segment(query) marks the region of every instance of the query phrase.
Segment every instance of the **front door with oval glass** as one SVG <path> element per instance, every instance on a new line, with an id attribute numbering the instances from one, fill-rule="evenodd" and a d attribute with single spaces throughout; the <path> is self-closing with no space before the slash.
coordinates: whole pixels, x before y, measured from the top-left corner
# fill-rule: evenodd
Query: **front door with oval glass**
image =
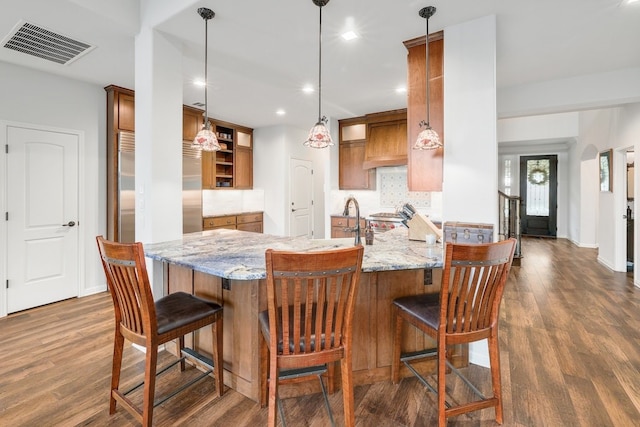
<path id="1" fill-rule="evenodd" d="M 557 233 L 557 155 L 542 155 L 538 156 L 520 156 L 520 176 L 521 216 L 521 227 L 522 235 L 550 237 L 556 237 Z"/>

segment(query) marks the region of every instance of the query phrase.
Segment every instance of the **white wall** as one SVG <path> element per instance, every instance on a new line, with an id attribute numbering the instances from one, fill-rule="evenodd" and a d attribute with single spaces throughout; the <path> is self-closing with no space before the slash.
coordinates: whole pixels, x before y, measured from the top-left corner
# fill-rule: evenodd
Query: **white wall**
<path id="1" fill-rule="evenodd" d="M 593 208 L 598 196 L 599 187 L 598 170 L 598 149 L 592 145 L 583 147 L 576 143 L 570 149 L 571 178 L 569 199 L 570 207 L 570 227 L 569 234 L 572 241 L 577 245 L 582 247 L 597 248 L 597 227 L 598 209 Z"/>
<path id="2" fill-rule="evenodd" d="M 254 129 L 254 188 L 260 188 L 264 193 L 264 222 L 263 229 L 265 233 L 284 236 L 288 234 L 288 228 L 284 220 L 286 215 L 285 208 L 288 195 L 285 191 L 285 182 L 288 165 L 288 160 L 282 154 L 285 149 L 285 130 L 283 125 L 263 128 Z"/>
<path id="3" fill-rule="evenodd" d="M 497 225 L 498 215 L 498 167 L 496 96 L 496 16 L 489 16 L 444 29 L 444 66 L 446 74 L 444 81 L 445 100 L 444 105 L 444 145 L 443 220 L 488 223 Z"/>
<path id="4" fill-rule="evenodd" d="M 181 46 L 175 44 L 162 33 L 144 26 L 135 38 L 136 55 L 135 62 L 136 97 L 135 102 L 135 200 L 135 227 L 136 241 L 151 243 L 179 239 L 182 235 L 182 64 Z M 154 292 L 157 296 L 161 291 L 154 282 Z"/>
<path id="5" fill-rule="evenodd" d="M 614 193 L 604 192 L 599 191 L 595 194 L 596 198 L 591 205 L 589 200 L 582 201 L 582 207 L 587 210 L 590 206 L 598 211 L 596 230 L 596 239 L 598 247 L 598 260 L 611 269 L 615 269 L 615 250 L 617 242 L 614 237 L 616 215 L 615 214 Z M 618 109 L 606 109 L 581 112 L 580 117 L 580 128 L 579 145 L 584 148 L 591 146 L 595 147 L 598 152 L 614 147 L 616 140 L 616 130 L 614 124 L 618 115 Z M 592 173 L 598 175 L 598 160 L 596 159 Z M 617 186 L 614 181 L 614 192 Z"/>
<path id="6" fill-rule="evenodd" d="M 564 113 L 503 119 L 498 120 L 497 128 L 498 136 L 498 143 L 503 144 L 508 142 L 521 141 L 554 141 L 572 139 L 578 135 L 579 112 L 572 112 L 570 113 Z"/>
<path id="7" fill-rule="evenodd" d="M 613 109 L 591 111 L 581 113 L 581 136 L 580 141 L 583 146 L 594 145 L 600 151 L 612 149 L 614 153 L 613 174 L 613 192 L 598 192 L 599 198 L 597 202 L 599 209 L 597 232 L 599 250 L 598 255 L 598 260 L 607 266 L 617 271 L 626 271 L 626 221 L 623 217 L 626 213 L 626 187 L 623 181 L 626 179 L 624 153 L 629 148 L 637 149 L 640 142 L 640 102 Z M 638 234 L 635 233 L 635 247 L 638 247 Z M 633 264 L 637 265 L 638 256 Z M 638 178 L 636 173 L 636 184 Z"/>
<path id="8" fill-rule="evenodd" d="M 498 93 L 498 114 L 499 118 L 525 116 L 601 108 L 628 103 L 640 102 L 640 68 L 631 68 L 596 74 L 528 84 L 503 88 Z"/>
<path id="9" fill-rule="evenodd" d="M 106 235 L 106 93 L 102 87 L 72 80 L 5 63 L 0 61 L 0 119 L 10 121 L 77 130 L 84 132 L 84 158 L 80 159 L 85 173 L 80 196 L 80 215 L 81 243 L 84 247 L 84 277 L 80 277 L 81 285 L 81 296 L 106 290 L 106 284 L 98 256 L 95 235 Z M 2 231 L 1 235 L 0 247 L 6 248 L 6 234 Z M 0 163 L 0 175 L 4 183 L 4 157 Z M 5 199 L 0 196 L 0 211 L 6 212 Z M 4 277 L 5 272 L 0 270 L 0 277 Z"/>
<path id="10" fill-rule="evenodd" d="M 281 125 L 276 126 L 254 129 L 254 188 L 264 192 L 264 233 L 285 236 L 289 236 L 290 209 L 289 191 L 290 187 L 289 177 L 290 165 L 290 159 L 308 160 L 312 162 L 314 171 L 314 214 L 313 218 L 314 238 L 324 238 L 325 224 L 328 219 L 325 214 L 325 190 L 328 186 L 325 181 L 328 177 L 324 171 L 333 151 L 337 151 L 337 145 L 324 149 L 315 149 L 304 147 L 303 143 L 307 138 L 308 130 Z"/>

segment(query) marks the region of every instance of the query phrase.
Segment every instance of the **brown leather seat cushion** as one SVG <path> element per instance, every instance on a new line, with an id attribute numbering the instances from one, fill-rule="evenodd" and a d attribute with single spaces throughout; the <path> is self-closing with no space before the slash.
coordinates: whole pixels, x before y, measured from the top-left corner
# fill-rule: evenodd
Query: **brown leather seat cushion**
<path id="1" fill-rule="evenodd" d="M 214 302 L 208 301 L 183 292 L 177 292 L 164 297 L 155 302 L 155 306 L 158 329 L 158 335 L 190 323 L 204 318 L 222 310 L 222 306 Z"/>
<path id="2" fill-rule="evenodd" d="M 435 329 L 438 329 L 440 308 L 439 294 L 435 293 L 423 294 L 401 297 L 394 300 L 393 303 L 402 310 L 411 314 L 422 322 Z"/>

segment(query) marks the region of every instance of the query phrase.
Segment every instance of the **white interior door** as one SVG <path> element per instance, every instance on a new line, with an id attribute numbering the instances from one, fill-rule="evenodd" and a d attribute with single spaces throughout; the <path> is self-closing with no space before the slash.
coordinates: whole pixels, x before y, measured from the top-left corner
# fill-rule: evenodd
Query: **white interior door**
<path id="1" fill-rule="evenodd" d="M 290 164 L 290 237 L 304 236 L 311 237 L 313 236 L 312 222 L 313 218 L 313 177 L 312 162 L 307 160 L 291 159 Z"/>
<path id="2" fill-rule="evenodd" d="M 7 126 L 8 151 L 7 156 L 7 177 L 6 181 L 7 207 L 7 308 L 10 313 L 72 297 L 78 296 L 78 159 L 79 135 L 75 134 L 13 126 Z"/>

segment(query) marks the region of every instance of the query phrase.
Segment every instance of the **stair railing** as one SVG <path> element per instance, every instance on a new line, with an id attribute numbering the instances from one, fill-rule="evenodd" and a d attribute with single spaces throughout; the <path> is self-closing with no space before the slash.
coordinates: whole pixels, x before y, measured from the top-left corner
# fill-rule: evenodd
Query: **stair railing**
<path id="1" fill-rule="evenodd" d="M 517 242 L 514 256 L 514 260 L 522 258 L 521 247 L 521 231 L 520 210 L 521 198 L 518 196 L 511 196 L 506 194 L 499 190 L 499 210 L 498 233 L 499 240 L 503 240 L 511 237 L 516 238 Z"/>

